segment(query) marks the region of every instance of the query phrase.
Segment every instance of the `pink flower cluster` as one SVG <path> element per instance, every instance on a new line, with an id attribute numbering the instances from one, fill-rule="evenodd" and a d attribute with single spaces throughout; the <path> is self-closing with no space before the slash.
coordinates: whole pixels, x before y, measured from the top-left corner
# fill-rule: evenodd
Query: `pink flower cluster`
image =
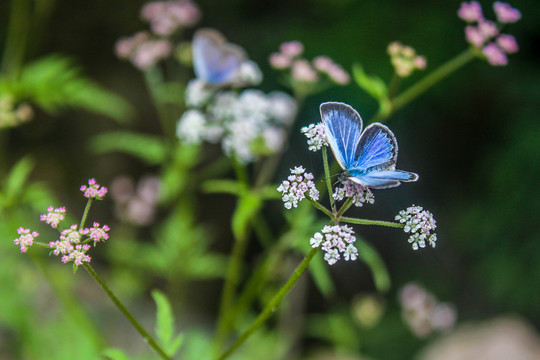
<path id="1" fill-rule="evenodd" d="M 143 71 L 152 67 L 161 60 L 169 56 L 172 50 L 172 45 L 167 39 L 152 39 L 149 33 L 144 31 L 145 32 L 139 32 L 130 37 L 121 38 L 115 45 L 115 51 L 117 56 L 121 59 L 127 59 L 131 61 L 134 66 Z"/>
<path id="2" fill-rule="evenodd" d="M 106 195 L 108 191 L 106 187 L 103 187 L 96 183 L 95 179 L 89 179 L 88 184 L 88 186 L 84 185 L 81 186 L 80 191 L 84 192 L 84 197 L 88 198 L 89 199 L 95 199 L 102 200 L 105 195 Z"/>
<path id="3" fill-rule="evenodd" d="M 314 248 L 320 247 L 325 252 L 324 259 L 329 265 L 333 265 L 343 256 L 346 261 L 353 261 L 357 259 L 358 255 L 358 251 L 354 244 L 356 240 L 353 229 L 346 225 L 326 225 L 321 232 L 317 232 L 310 240 L 310 244 Z"/>
<path id="4" fill-rule="evenodd" d="M 93 241 L 95 246 L 97 242 L 104 241 L 109 238 L 108 231 L 111 229 L 106 225 L 100 227 L 99 223 L 94 222 L 92 228 L 85 228 L 78 231 L 76 223 L 68 229 L 62 231 L 59 240 L 48 244 L 51 249 L 53 249 L 52 253 L 57 256 L 62 255 L 61 262 L 66 263 L 72 261 L 76 267 L 83 264 L 82 263 L 91 261 L 91 257 L 85 253 L 92 247 L 88 242 Z"/>
<path id="5" fill-rule="evenodd" d="M 324 146 L 329 146 L 326 135 L 324 124 L 321 122 L 317 124 L 310 124 L 309 126 L 301 128 L 301 132 L 305 134 L 308 139 L 307 141 L 309 150 L 314 152 L 320 150 Z"/>
<path id="6" fill-rule="evenodd" d="M 350 83 L 350 76 L 341 66 L 337 64 L 330 58 L 326 56 L 316 56 L 311 63 L 301 56 L 304 50 L 303 44 L 297 41 L 281 43 L 280 52 L 272 53 L 270 56 L 269 61 L 272 67 L 279 70 L 290 70 L 290 74 L 293 81 L 304 83 L 317 83 L 320 79 L 320 75 L 325 75 L 333 82 L 340 85 L 344 85 Z"/>
<path id="7" fill-rule="evenodd" d="M 14 244 L 20 246 L 20 251 L 22 252 L 26 252 L 28 247 L 33 245 L 33 242 L 36 237 L 39 236 L 39 233 L 34 231 L 32 232 L 31 233 L 30 229 L 25 229 L 21 227 L 17 230 L 17 232 L 20 236 L 16 239 L 14 240 Z"/>
<path id="8" fill-rule="evenodd" d="M 397 41 L 394 41 L 388 45 L 387 52 L 390 56 L 391 62 L 396 74 L 400 77 L 404 78 L 409 76 L 416 70 L 422 70 L 426 68 L 427 64 L 426 57 L 419 55 L 417 55 L 415 50 L 412 47 L 404 45 Z"/>
<path id="9" fill-rule="evenodd" d="M 56 209 L 52 206 L 50 206 L 47 210 L 47 214 L 40 215 L 40 221 L 43 221 L 50 225 L 53 228 L 57 228 L 59 222 L 65 219 L 66 209 L 65 207 L 56 208 Z"/>
<path id="10" fill-rule="evenodd" d="M 111 195 L 115 203 L 115 211 L 118 218 L 131 223 L 139 225 L 147 225 L 151 223 L 155 216 L 160 186 L 160 180 L 155 176 L 145 176 L 136 184 L 134 180 L 127 176 L 119 176 L 112 181 L 111 188 Z"/>
<path id="11" fill-rule="evenodd" d="M 284 203 L 284 206 L 287 210 L 298 206 L 298 202 L 305 198 L 307 193 L 310 198 L 315 201 L 319 199 L 319 192 L 317 189 L 313 180 L 314 178 L 313 174 L 305 172 L 305 169 L 301 166 L 291 169 L 291 175 L 284 181 L 280 185 L 277 190 L 282 193 L 282 199 Z"/>
<path id="12" fill-rule="evenodd" d="M 153 32 L 158 35 L 170 35 L 179 28 L 184 27 L 193 27 L 199 20 L 201 15 L 197 6 L 189 0 L 174 0 L 172 1 L 156 1 L 148 3 L 141 8 L 141 18 L 146 21 L 148 21 Z"/>
<path id="13" fill-rule="evenodd" d="M 436 229 L 436 222 L 433 216 L 429 211 L 425 210 L 420 206 L 413 206 L 399 212 L 395 219 L 404 225 L 404 232 L 410 234 L 408 242 L 412 244 L 413 250 L 417 250 L 420 248 L 425 248 L 427 243 L 434 248 L 436 246 L 437 236 L 435 233 L 431 233 Z"/>
<path id="14" fill-rule="evenodd" d="M 468 3 L 463 1 L 457 15 L 463 20 L 470 24 L 465 29 L 466 40 L 476 48 L 480 49 L 488 62 L 494 66 L 503 66 L 508 63 L 507 54 L 511 54 L 517 52 L 519 48 L 514 36 L 500 33 L 499 26 L 493 22 L 484 18 L 481 6 L 477 1 L 472 1 Z M 493 6 L 499 24 L 504 24 L 517 22 L 521 18 L 521 14 L 518 9 L 514 8 L 508 4 L 496 1 Z"/>
<path id="15" fill-rule="evenodd" d="M 369 204 L 374 204 L 374 196 L 372 192 L 368 188 L 364 186 L 354 182 L 348 179 L 344 179 L 346 180 L 341 181 L 341 187 L 337 187 L 332 195 L 335 200 L 340 201 L 346 198 L 352 198 L 354 206 L 360 207 L 364 205 L 364 203 Z"/>
<path id="16" fill-rule="evenodd" d="M 403 318 L 414 334 L 422 339 L 437 331 L 441 332 L 450 330 L 454 326 L 457 319 L 457 312 L 453 304 L 449 303 L 442 303 L 437 300 L 435 296 L 419 285 L 415 283 L 409 283 L 399 290 L 398 298 L 402 308 L 402 314 Z"/>

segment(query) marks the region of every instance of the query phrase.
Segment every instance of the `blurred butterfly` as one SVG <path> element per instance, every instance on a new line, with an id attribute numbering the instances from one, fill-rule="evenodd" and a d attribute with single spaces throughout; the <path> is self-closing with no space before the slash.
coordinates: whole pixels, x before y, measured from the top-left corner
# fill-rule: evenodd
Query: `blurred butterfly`
<path id="1" fill-rule="evenodd" d="M 320 105 L 321 117 L 323 121 L 329 144 L 339 165 L 346 172 L 349 179 L 359 184 L 375 189 L 381 189 L 399 186 L 403 182 L 412 182 L 418 180 L 418 175 L 411 172 L 395 169 L 397 159 L 398 149 L 396 138 L 389 128 L 379 123 L 370 124 L 362 133 L 363 124 L 360 114 L 347 104 L 335 102 L 327 102 Z"/>
<path id="2" fill-rule="evenodd" d="M 193 60 L 195 73 L 198 78 L 209 84 L 217 86 L 228 85 L 234 85 L 242 81 L 240 71 L 243 64 L 247 62 L 246 55 L 243 49 L 236 45 L 227 42 L 223 35 L 216 30 L 208 29 L 202 29 L 195 32 L 193 43 Z"/>

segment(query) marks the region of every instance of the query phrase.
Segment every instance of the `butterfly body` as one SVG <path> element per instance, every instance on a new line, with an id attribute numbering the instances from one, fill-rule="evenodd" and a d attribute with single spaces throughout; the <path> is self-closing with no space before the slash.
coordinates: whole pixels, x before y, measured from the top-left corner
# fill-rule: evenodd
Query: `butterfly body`
<path id="1" fill-rule="evenodd" d="M 335 102 L 327 102 L 320 105 L 321 117 L 325 126 L 328 142 L 338 163 L 347 174 L 350 180 L 373 189 L 382 189 L 398 186 L 403 182 L 410 182 L 418 180 L 418 175 L 411 172 L 395 169 L 398 151 L 397 140 L 389 128 L 382 124 L 378 123 L 371 124 L 362 132 L 363 125 L 361 117 L 353 108 L 346 104 Z"/>

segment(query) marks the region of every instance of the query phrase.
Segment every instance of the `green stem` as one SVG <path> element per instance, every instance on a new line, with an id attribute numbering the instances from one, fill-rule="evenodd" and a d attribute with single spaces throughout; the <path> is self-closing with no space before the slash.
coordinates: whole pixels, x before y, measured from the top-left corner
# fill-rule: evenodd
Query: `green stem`
<path id="1" fill-rule="evenodd" d="M 426 91 L 449 75 L 465 65 L 474 59 L 476 55 L 473 49 L 469 48 L 440 66 L 415 84 L 410 87 L 392 100 L 392 106 L 391 111 L 385 113 L 379 112 L 372 121 L 374 122 L 378 121 L 381 122 L 385 120 L 398 110 Z"/>
<path id="2" fill-rule="evenodd" d="M 18 77 L 18 75 L 23 63 L 29 31 L 31 12 L 31 4 L 29 0 L 12 0 L 7 34 L 5 46 L 3 53 L 2 66 L 2 72 L 6 73 L 10 73 Z"/>
<path id="3" fill-rule="evenodd" d="M 277 307 L 281 302 L 284 297 L 298 280 L 303 273 L 318 250 L 318 248 L 312 248 L 310 251 L 296 269 L 284 285 L 265 307 L 256 319 L 246 331 L 224 352 L 217 358 L 220 360 L 226 359 L 230 355 L 248 339 L 255 331 L 259 329 L 268 318 L 275 312 Z"/>
<path id="4" fill-rule="evenodd" d="M 159 69 L 155 66 L 154 66 L 143 72 L 146 83 L 151 96 L 158 114 L 163 133 L 166 138 L 174 137 L 174 129 L 169 122 L 169 118 L 166 110 L 160 97 L 158 89 L 163 82 L 163 77 Z"/>
<path id="5" fill-rule="evenodd" d="M 334 218 L 334 214 L 329 210 L 322 205 L 316 201 L 308 197 L 308 199 L 314 207 L 321 211 L 331 218 L 333 219 Z"/>
<path id="6" fill-rule="evenodd" d="M 348 210 L 353 203 L 353 199 L 351 198 L 347 198 L 346 202 L 344 203 L 337 213 L 335 217 L 337 218 L 335 219 L 340 219 L 343 214 Z"/>
<path id="7" fill-rule="evenodd" d="M 83 213 L 79 227 L 79 230 L 83 229 L 84 226 L 90 209 L 93 202 L 93 198 L 89 198 L 87 202 L 86 206 Z"/>
<path id="8" fill-rule="evenodd" d="M 355 224 L 364 225 L 369 225 L 382 226 L 396 228 L 403 228 L 404 224 L 388 221 L 377 220 L 361 219 L 346 217 L 343 217 L 339 218 L 340 223 L 341 222 L 351 223 Z"/>
<path id="9" fill-rule="evenodd" d="M 170 360 L 170 358 L 165 352 L 145 329 L 141 325 L 118 298 L 115 295 L 103 280 L 92 267 L 89 263 L 83 263 L 84 267 L 87 271 L 102 288 L 116 306 L 124 315 L 131 323 L 138 332 L 149 345 L 153 349 L 158 353 L 162 359 Z"/>
<path id="10" fill-rule="evenodd" d="M 325 175 L 325 179 L 324 180 L 327 186 L 328 193 L 330 201 L 332 212 L 335 213 L 336 211 L 333 197 L 332 196 L 332 185 L 330 181 L 330 173 L 329 169 L 327 151 L 327 147 L 323 147 L 322 150 L 324 171 Z"/>

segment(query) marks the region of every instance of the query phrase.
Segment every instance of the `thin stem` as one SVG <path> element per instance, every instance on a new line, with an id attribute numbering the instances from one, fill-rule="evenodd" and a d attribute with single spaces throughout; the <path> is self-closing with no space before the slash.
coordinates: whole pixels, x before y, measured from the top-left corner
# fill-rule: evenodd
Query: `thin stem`
<path id="1" fill-rule="evenodd" d="M 84 226 L 90 209 L 94 199 L 90 198 L 89 198 L 87 202 L 86 206 L 83 213 L 79 227 L 80 231 Z"/>
<path id="2" fill-rule="evenodd" d="M 170 358 L 165 352 L 145 329 L 141 325 L 118 298 L 115 295 L 103 280 L 92 267 L 89 263 L 83 263 L 84 267 L 87 271 L 102 288 L 116 306 L 124 315 L 131 323 L 143 338 L 150 346 L 153 349 L 158 353 L 162 359 L 170 360 Z"/>
<path id="3" fill-rule="evenodd" d="M 159 69 L 155 66 L 154 66 L 143 72 L 145 81 L 153 101 L 158 114 L 163 133 L 166 138 L 174 137 L 174 132 L 172 127 L 169 123 L 169 118 L 166 110 L 160 97 L 158 88 L 163 82 L 163 77 Z"/>
<path id="4" fill-rule="evenodd" d="M 29 0 L 12 0 L 11 5 L 8 28 L 5 47 L 4 49 L 2 63 L 2 72 L 11 74 L 18 76 L 23 63 L 29 31 L 29 27 L 32 22 L 30 21 L 31 15 L 31 4 Z"/>
<path id="5" fill-rule="evenodd" d="M 217 358 L 221 360 L 225 359 L 246 341 L 258 328 L 262 326 L 267 319 L 275 312 L 277 307 L 281 302 L 284 297 L 298 280 L 303 273 L 318 250 L 318 248 L 312 248 L 295 270 L 291 276 L 278 292 L 265 307 L 263 311 L 259 315 L 249 328 L 224 352 Z"/>
<path id="6" fill-rule="evenodd" d="M 343 214 L 348 210 L 353 203 L 353 199 L 348 197 L 346 201 L 339 210 L 336 215 L 336 219 L 340 219 Z"/>
<path id="7" fill-rule="evenodd" d="M 353 224 L 368 225 L 382 226 L 396 228 L 403 228 L 404 224 L 399 223 L 395 222 L 378 220 L 362 219 L 353 218 L 347 217 L 342 217 L 338 219 L 340 222 L 353 223 Z"/>
<path id="8" fill-rule="evenodd" d="M 308 199 L 312 204 L 313 206 L 324 213 L 328 216 L 333 219 L 334 218 L 334 214 L 329 210 L 318 202 L 309 198 Z"/>
<path id="9" fill-rule="evenodd" d="M 324 180 L 326 183 L 329 197 L 332 211 L 333 212 L 335 213 L 336 211 L 333 197 L 332 196 L 332 186 L 330 180 L 330 173 L 329 169 L 327 151 L 327 147 L 323 147 L 322 150 L 324 171 L 325 175 L 325 179 Z"/>
<path id="10" fill-rule="evenodd" d="M 238 181 L 245 185 L 249 185 L 249 177 L 245 167 L 237 160 L 235 156 L 234 155 L 231 159 L 235 172 Z"/>
<path id="11" fill-rule="evenodd" d="M 379 112 L 373 120 L 381 122 L 385 120 L 398 110 L 426 91 L 446 77 L 471 61 L 476 57 L 474 50 L 469 48 L 440 66 L 415 84 L 410 87 L 392 100 L 392 106 L 391 111 L 385 113 Z"/>
<path id="12" fill-rule="evenodd" d="M 215 343 L 215 348 L 218 352 L 231 328 L 234 309 L 233 305 L 241 269 L 242 261 L 247 245 L 247 238 L 245 237 L 235 239 L 231 256 L 229 260 L 221 301 Z"/>

